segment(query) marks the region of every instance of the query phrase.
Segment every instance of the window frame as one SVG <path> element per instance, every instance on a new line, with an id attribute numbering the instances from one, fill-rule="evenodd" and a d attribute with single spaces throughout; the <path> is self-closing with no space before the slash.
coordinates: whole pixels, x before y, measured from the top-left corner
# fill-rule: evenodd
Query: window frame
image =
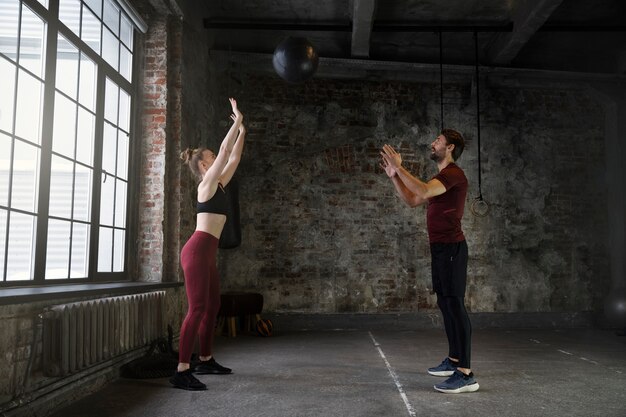
<path id="1" fill-rule="evenodd" d="M 19 0 L 21 9 L 26 6 L 45 22 L 44 48 L 43 86 L 41 116 L 41 141 L 40 146 L 37 200 L 35 220 L 33 272 L 32 279 L 22 280 L 8 280 L 5 275 L 6 255 L 0 269 L 1 273 L 0 288 L 63 285 L 89 284 L 109 282 L 132 281 L 129 268 L 133 266 L 131 259 L 133 252 L 130 243 L 134 241 L 137 229 L 131 196 L 136 195 L 139 188 L 138 168 L 134 162 L 139 149 L 138 110 L 141 98 L 139 51 L 141 32 L 145 33 L 147 27 L 126 0 L 113 0 L 120 9 L 120 14 L 130 21 L 133 33 L 132 60 L 130 82 L 82 39 L 59 20 L 59 0 L 49 0 L 47 8 L 37 0 Z M 57 50 L 59 35 L 64 38 L 95 64 L 95 109 L 92 178 L 91 212 L 88 221 L 89 236 L 88 241 L 89 253 L 87 257 L 87 277 L 71 278 L 71 263 L 67 278 L 46 278 L 46 263 L 50 215 L 49 198 L 50 191 L 52 159 L 55 154 L 52 149 L 56 90 Z M 119 272 L 98 272 L 98 247 L 99 243 L 101 186 L 104 172 L 102 167 L 105 118 L 105 87 L 107 78 L 130 95 L 128 134 L 128 148 L 126 180 L 126 202 L 124 228 L 125 234 L 123 256 L 123 270 Z M 7 230 L 2 239 L 7 239 L 11 221 L 6 221 Z M 13 207 L 7 207 L 7 213 L 16 211 Z M 18 45 L 22 35 L 18 29 Z M 12 144 L 17 140 L 13 131 Z M 12 166 L 8 176 L 13 177 Z M 74 182 L 72 193 L 77 189 Z M 5 256 L 9 251 L 6 243 Z M 102 41 L 104 25 L 100 35 Z M 119 157 L 116 152 L 116 165 Z M 106 25 L 102 16 L 101 23 Z M 113 224 L 112 229 L 119 228 Z"/>

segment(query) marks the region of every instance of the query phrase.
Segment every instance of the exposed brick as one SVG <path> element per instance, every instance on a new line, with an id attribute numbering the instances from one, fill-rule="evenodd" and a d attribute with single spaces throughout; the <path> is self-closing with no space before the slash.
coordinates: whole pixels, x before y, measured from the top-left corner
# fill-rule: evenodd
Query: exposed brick
<path id="1" fill-rule="evenodd" d="M 342 311 L 408 311 L 437 308 L 430 292 L 430 258 L 423 207 L 411 209 L 401 203 L 379 165 L 381 144 L 389 143 L 402 154 L 405 168 L 426 181 L 437 172 L 429 158 L 430 146 L 438 131 L 438 87 L 427 83 L 386 82 L 314 79 L 300 85 L 288 85 L 274 77 L 244 74 L 242 109 L 249 103 L 265 103 L 282 112 L 267 112 L 261 105 L 246 116 L 250 134 L 239 174 L 242 179 L 242 224 L 245 230 L 242 250 L 221 252 L 220 266 L 225 289 L 273 290 L 286 297 L 267 309 L 319 312 Z M 470 268 L 480 268 L 482 276 L 489 276 L 491 292 L 508 295 L 495 303 L 478 289 L 468 292 L 468 303 L 474 311 L 550 311 L 595 308 L 608 278 L 606 243 L 596 229 L 606 227 L 606 211 L 593 209 L 606 202 L 606 192 L 593 185 L 603 168 L 603 117 L 596 104 L 576 87 L 558 90 L 487 86 L 480 94 L 484 125 L 482 135 L 483 195 L 491 210 L 487 218 L 474 217 L 469 208 L 478 194 L 474 99 L 470 83 L 449 84 L 445 95 L 454 98 L 445 109 L 469 143 L 459 162 L 470 181 L 464 225 L 470 248 Z M 573 272 L 572 253 L 582 249 L 596 255 L 577 260 L 585 265 Z M 324 300 L 305 284 L 324 281 L 329 287 Z M 360 296 L 369 285 L 377 304 Z M 256 277 L 259 287 L 246 287 L 249 276 Z M 590 136 L 595 148 L 589 151 Z M 568 278 L 574 285 L 563 285 Z"/>

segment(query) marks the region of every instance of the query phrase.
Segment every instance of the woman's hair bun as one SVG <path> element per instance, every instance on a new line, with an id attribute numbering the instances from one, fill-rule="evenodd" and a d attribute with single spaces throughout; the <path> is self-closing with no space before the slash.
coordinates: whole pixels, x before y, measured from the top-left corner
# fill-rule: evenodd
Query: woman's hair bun
<path id="1" fill-rule="evenodd" d="M 181 151 L 180 158 L 184 163 L 189 163 L 190 159 L 191 160 L 193 153 L 193 149 L 189 148 L 187 148 L 187 149 L 182 152 Z"/>

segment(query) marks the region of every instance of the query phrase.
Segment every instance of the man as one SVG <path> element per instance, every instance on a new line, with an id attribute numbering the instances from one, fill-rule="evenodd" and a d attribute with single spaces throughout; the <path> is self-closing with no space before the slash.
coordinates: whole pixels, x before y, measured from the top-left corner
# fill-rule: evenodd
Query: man
<path id="1" fill-rule="evenodd" d="M 463 171 L 455 163 L 464 150 L 464 140 L 461 134 L 451 129 L 444 129 L 431 145 L 431 159 L 436 162 L 439 173 L 429 181 L 425 183 L 411 175 L 402 165 L 401 156 L 390 145 L 385 145 L 381 153 L 383 160 L 381 166 L 392 181 L 401 199 L 412 208 L 428 202 L 427 227 L 431 251 L 433 288 L 437 295 L 437 303 L 442 313 L 449 346 L 448 356 L 438 366 L 428 369 L 429 374 L 436 376 L 448 376 L 447 380 L 434 386 L 436 390 L 446 393 L 474 392 L 480 388 L 470 369 L 471 341 L 471 324 L 464 304 L 468 251 L 461 225 L 467 191 L 468 183 Z"/>

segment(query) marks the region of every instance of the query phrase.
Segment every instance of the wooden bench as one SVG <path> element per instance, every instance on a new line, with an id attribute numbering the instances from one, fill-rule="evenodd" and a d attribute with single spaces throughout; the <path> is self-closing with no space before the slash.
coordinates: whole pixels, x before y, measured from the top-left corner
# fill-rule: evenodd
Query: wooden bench
<path id="1" fill-rule="evenodd" d="M 225 323 L 228 327 L 228 337 L 236 337 L 237 332 L 236 319 L 239 318 L 244 320 L 243 326 L 247 331 L 251 331 L 255 323 L 261 318 L 261 314 L 263 307 L 263 297 L 260 293 L 240 292 L 227 292 L 221 294 L 221 303 L 220 310 L 218 314 L 218 327 L 223 328 Z"/>

